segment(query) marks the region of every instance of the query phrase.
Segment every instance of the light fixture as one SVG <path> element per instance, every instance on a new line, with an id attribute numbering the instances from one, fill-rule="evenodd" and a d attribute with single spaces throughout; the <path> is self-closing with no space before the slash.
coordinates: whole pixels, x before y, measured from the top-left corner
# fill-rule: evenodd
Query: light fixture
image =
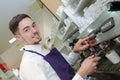
<path id="1" fill-rule="evenodd" d="M 14 36 L 13 38 L 9 40 L 10 45 L 11 44 L 16 41 L 16 38 Z"/>
<path id="2" fill-rule="evenodd" d="M 22 47 L 18 50 L 23 51 L 24 47 Z"/>

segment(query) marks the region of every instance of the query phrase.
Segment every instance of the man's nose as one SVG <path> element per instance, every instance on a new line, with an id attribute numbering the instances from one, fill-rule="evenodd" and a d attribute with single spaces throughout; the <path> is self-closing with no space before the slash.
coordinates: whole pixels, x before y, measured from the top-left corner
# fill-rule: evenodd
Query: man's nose
<path id="1" fill-rule="evenodd" d="M 32 28 L 32 32 L 34 33 L 38 31 L 37 30 L 36 28 Z"/>

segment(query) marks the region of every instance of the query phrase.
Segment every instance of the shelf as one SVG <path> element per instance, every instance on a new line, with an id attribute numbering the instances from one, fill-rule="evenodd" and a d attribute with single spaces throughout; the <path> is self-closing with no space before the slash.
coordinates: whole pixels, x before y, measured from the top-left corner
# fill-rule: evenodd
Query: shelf
<path id="1" fill-rule="evenodd" d="M 69 27 L 68 25 L 65 29 L 64 27 L 66 26 L 60 27 L 62 28 L 58 30 L 57 35 L 61 41 L 62 40 L 64 42 L 71 38 L 72 37 L 73 38 L 77 37 L 76 34 L 76 33 L 79 34 L 79 29 L 77 25 L 76 27 L 76 23 L 75 25 L 72 21 Z"/>
<path id="2" fill-rule="evenodd" d="M 55 47 L 56 45 L 59 49 L 60 50 L 64 52 L 66 50 L 63 50 L 68 48 L 71 49 L 69 46 L 69 43 L 73 41 L 73 39 L 77 38 L 80 34 L 81 33 L 87 28 L 89 24 L 88 19 L 87 19 L 83 16 L 79 14 L 79 11 L 81 11 L 86 7 L 87 3 L 88 3 L 93 1 L 86 0 L 85 1 L 83 0 L 66 0 L 66 1 L 62 0 L 63 3 L 65 3 L 63 11 L 60 17 L 60 21 L 58 25 L 57 33 L 56 34 L 56 38 L 53 43 L 55 44 Z M 70 2 L 67 3 L 67 1 L 70 1 Z M 85 3 L 86 1 L 88 2 L 86 3 Z M 79 5 L 83 4 L 82 5 L 82 6 Z M 64 45 L 65 44 L 67 45 Z"/>

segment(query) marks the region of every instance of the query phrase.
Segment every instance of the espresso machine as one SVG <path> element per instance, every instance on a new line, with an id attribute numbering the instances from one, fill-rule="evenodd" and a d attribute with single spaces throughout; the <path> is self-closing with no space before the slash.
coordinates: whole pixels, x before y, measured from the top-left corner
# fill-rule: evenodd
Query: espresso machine
<path id="1" fill-rule="evenodd" d="M 70 43 L 70 46 L 74 46 L 74 45 L 78 40 L 79 39 L 85 38 L 85 37 L 89 36 L 91 40 L 92 39 L 96 39 L 97 40 L 97 44 L 95 46 L 91 47 L 90 48 L 83 51 L 80 56 L 82 60 L 80 61 L 80 65 L 84 59 L 91 55 L 97 56 L 101 56 L 102 58 L 99 62 L 97 70 L 94 74 L 90 75 L 90 80 L 120 80 L 120 10 L 119 12 L 120 8 L 119 7 L 118 5 L 120 5 L 120 2 L 117 2 L 117 4 L 113 3 L 108 3 L 109 9 L 108 11 L 104 11 L 95 21 L 91 24 L 81 33 L 80 34 L 77 38 L 73 39 L 73 42 Z M 114 7 L 114 5 L 116 5 L 118 6 L 118 7 Z"/>

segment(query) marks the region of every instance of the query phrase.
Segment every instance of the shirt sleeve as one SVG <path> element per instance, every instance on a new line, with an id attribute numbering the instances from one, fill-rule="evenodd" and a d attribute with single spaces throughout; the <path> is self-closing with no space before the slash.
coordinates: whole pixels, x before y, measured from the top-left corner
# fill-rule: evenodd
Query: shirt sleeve
<path id="1" fill-rule="evenodd" d="M 72 51 L 68 54 L 70 55 L 67 55 L 62 53 L 62 54 L 67 61 L 70 65 L 74 65 L 77 60 L 78 60 L 80 56 L 79 57 L 79 53 L 75 53 Z"/>
<path id="2" fill-rule="evenodd" d="M 48 80 L 48 76 L 44 73 L 46 72 L 40 68 L 41 67 L 33 63 L 23 63 L 27 65 L 22 66 L 20 72 L 20 76 L 21 80 Z"/>
<path id="3" fill-rule="evenodd" d="M 72 80 L 84 80 L 77 72 L 76 74 L 73 78 Z"/>

